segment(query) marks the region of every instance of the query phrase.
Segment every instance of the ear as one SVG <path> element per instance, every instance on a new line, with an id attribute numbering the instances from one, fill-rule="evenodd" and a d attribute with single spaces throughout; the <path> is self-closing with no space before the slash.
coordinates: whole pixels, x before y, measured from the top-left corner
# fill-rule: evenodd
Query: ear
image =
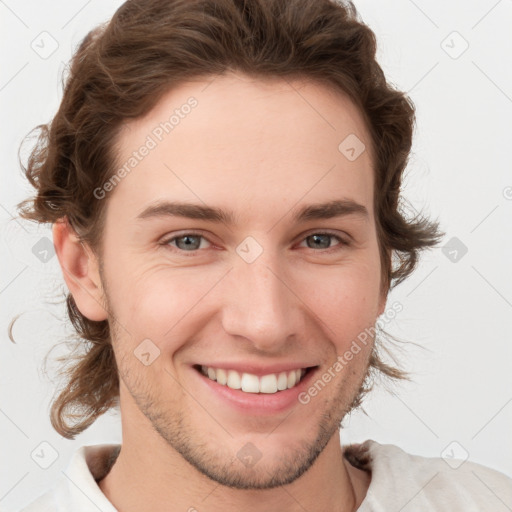
<path id="1" fill-rule="evenodd" d="M 97 258 L 88 246 L 82 243 L 66 219 L 61 219 L 53 224 L 52 230 L 54 247 L 62 270 L 64 279 L 80 312 L 89 319 L 95 321 L 101 321 L 108 319 L 108 312 L 105 306 L 103 291 Z"/>

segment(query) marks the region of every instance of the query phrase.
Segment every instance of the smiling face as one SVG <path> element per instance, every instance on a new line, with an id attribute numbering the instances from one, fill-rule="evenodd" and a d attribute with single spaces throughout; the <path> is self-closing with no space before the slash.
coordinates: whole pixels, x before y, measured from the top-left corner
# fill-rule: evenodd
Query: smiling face
<path id="1" fill-rule="evenodd" d="M 103 245 L 102 275 L 113 323 L 113 344 L 120 375 L 120 399 L 124 441 L 177 450 L 196 470 L 222 484 L 240 488 L 267 488 L 293 481 L 309 468 L 333 436 L 357 394 L 368 367 L 371 344 L 361 345 L 361 350 L 340 368 L 334 364 L 383 311 L 386 297 L 380 291 L 381 271 L 373 205 L 373 174 L 368 134 L 358 110 L 345 96 L 312 83 L 256 80 L 233 74 L 184 84 L 168 93 L 146 117 L 126 123 L 119 137 L 118 168 L 131 161 L 131 169 L 106 196 L 107 206 Z M 352 133 L 367 147 L 355 160 L 337 148 L 341 142 Z M 324 375 L 324 384 L 308 402 L 299 399 Z M 194 107 L 183 107 L 191 96 L 195 98 Z M 305 374 L 297 385 L 295 376 Z"/>

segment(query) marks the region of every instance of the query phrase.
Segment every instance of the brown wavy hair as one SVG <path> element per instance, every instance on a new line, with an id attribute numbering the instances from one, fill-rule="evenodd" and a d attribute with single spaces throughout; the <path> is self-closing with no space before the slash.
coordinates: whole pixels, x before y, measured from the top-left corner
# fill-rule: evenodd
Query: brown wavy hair
<path id="1" fill-rule="evenodd" d="M 101 242 L 106 201 L 95 198 L 93 191 L 116 172 L 115 141 L 123 122 L 147 114 L 165 93 L 188 79 L 206 78 L 232 71 L 263 79 L 281 79 L 306 78 L 347 94 L 362 114 L 371 137 L 375 179 L 374 207 L 382 271 L 382 289 L 389 291 L 413 272 L 421 250 L 436 245 L 444 235 L 435 224 L 419 214 L 407 219 L 402 210 L 401 184 L 411 148 L 415 117 L 414 105 L 408 97 L 388 83 L 376 59 L 376 40 L 373 31 L 361 21 L 353 3 L 331 0 L 128 0 L 115 13 L 111 20 L 92 29 L 77 47 L 63 81 L 63 96 L 57 113 L 49 123 L 37 126 L 26 136 L 22 143 L 36 130 L 39 135 L 29 154 L 27 165 L 20 164 L 36 195 L 17 204 L 20 217 L 40 223 L 53 223 L 64 219 L 101 260 Z M 119 377 L 111 341 L 112 320 L 92 321 L 81 314 L 69 292 L 66 297 L 67 313 L 76 333 L 77 347 L 82 353 L 58 358 L 69 363 L 60 373 L 67 379 L 50 406 L 51 425 L 63 436 L 72 439 L 86 429 L 101 415 L 119 404 Z M 381 349 L 390 352 L 377 338 L 369 363 L 370 374 L 408 380 L 409 375 L 395 364 L 387 363 L 381 358 Z M 359 405 L 363 395 L 374 386 L 366 378 L 352 406 Z M 12 321 L 8 335 L 12 340 Z"/>

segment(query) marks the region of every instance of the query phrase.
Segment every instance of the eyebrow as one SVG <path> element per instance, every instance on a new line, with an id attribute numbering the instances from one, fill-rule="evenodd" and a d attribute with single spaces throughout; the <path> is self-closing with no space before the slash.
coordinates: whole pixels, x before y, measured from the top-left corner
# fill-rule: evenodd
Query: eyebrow
<path id="1" fill-rule="evenodd" d="M 181 202 L 159 201 L 151 204 L 142 211 L 136 218 L 137 220 L 166 217 L 181 217 L 185 218 L 203 220 L 231 225 L 235 224 L 236 215 L 231 211 L 226 211 L 219 208 L 197 204 Z M 308 205 L 303 207 L 293 216 L 293 220 L 298 223 L 311 220 L 320 220 L 338 217 L 353 216 L 359 217 L 364 220 L 368 220 L 369 214 L 366 207 L 350 199 L 341 199 L 323 203 L 319 203 Z"/>

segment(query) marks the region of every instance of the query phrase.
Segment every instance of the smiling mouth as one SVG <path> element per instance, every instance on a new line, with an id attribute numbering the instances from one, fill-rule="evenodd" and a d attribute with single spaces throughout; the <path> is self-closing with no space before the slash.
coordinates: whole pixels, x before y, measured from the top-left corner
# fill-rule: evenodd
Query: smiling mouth
<path id="1" fill-rule="evenodd" d="M 294 370 L 276 373 L 271 373 L 266 375 L 260 376 L 244 372 L 239 372 L 235 370 L 209 367 L 202 365 L 194 365 L 194 369 L 210 379 L 215 381 L 219 384 L 235 390 L 239 390 L 246 393 L 263 394 L 272 394 L 292 388 L 298 385 L 303 378 L 307 374 L 316 367 L 299 368 Z"/>

